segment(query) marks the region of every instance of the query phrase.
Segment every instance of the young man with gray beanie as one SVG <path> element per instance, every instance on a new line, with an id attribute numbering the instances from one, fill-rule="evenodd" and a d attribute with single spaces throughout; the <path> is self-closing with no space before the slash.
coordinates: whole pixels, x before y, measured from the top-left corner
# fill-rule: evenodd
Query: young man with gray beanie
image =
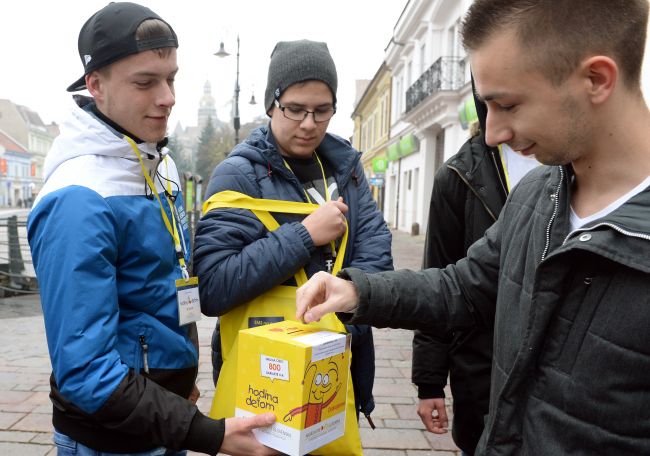
<path id="1" fill-rule="evenodd" d="M 257 129 L 242 143 L 236 146 L 227 158 L 216 167 L 207 186 L 206 199 L 227 189 L 257 198 L 319 204 L 319 208 L 305 218 L 273 213 L 281 226 L 271 233 L 246 209 L 220 209 L 207 212 L 198 224 L 195 239 L 194 265 L 202 285 L 200 293 L 203 314 L 220 316 L 249 305 L 251 300 L 281 284 L 296 284 L 292 277 L 302 268 L 309 277 L 319 271 L 331 272 L 347 224 L 348 238 L 343 265 L 357 267 L 368 272 L 392 270 L 391 235 L 371 195 L 360 160 L 360 153 L 351 147 L 348 141 L 327 132 L 329 121 L 336 112 L 337 72 L 326 43 L 302 40 L 277 43 L 271 55 L 265 98 L 265 109 L 271 119 L 268 125 Z M 352 336 L 352 373 L 357 412 L 368 416 L 374 407 L 372 392 L 374 373 L 374 350 L 370 326 L 348 326 Z M 225 341 L 218 325 L 213 340 L 213 363 L 217 385 L 232 381 L 219 374 L 222 358 L 227 364 L 234 354 L 226 352 L 232 341 Z M 342 453 L 324 446 L 321 454 L 357 454 L 354 448 L 347 448 Z M 361 451 L 357 426 L 355 436 L 350 436 Z M 259 324 L 262 319 L 250 319 L 249 325 Z"/>
<path id="2" fill-rule="evenodd" d="M 115 2 L 97 11 L 82 27 L 77 45 L 85 73 L 67 89 L 71 92 L 87 89 L 93 97 L 77 95 L 45 162 L 45 183 L 28 218 L 28 237 L 39 284 L 47 339 L 53 371 L 50 382 L 55 443 L 58 455 L 101 456 L 111 454 L 184 456 L 187 449 L 208 454 L 264 455 L 277 453 L 258 443 L 251 429 L 273 423 L 273 414 L 219 421 L 204 416 L 195 405 L 198 395 L 195 383 L 198 367 L 198 349 L 192 340 L 193 324 L 201 316 L 184 303 L 198 291 L 187 272 L 190 244 L 178 173 L 165 145 L 167 121 L 175 101 L 174 78 L 178 70 L 176 55 L 178 40 L 171 26 L 151 10 L 135 3 Z"/>

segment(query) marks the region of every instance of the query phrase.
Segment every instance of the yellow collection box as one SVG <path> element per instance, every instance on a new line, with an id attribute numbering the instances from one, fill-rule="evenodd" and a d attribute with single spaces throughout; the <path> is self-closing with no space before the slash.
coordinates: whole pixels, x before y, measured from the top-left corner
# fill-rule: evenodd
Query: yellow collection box
<path id="1" fill-rule="evenodd" d="M 301 456 L 322 446 L 342 436 L 345 428 L 347 391 L 350 357 L 350 335 L 331 331 L 293 321 L 284 321 L 239 331 L 238 367 L 235 416 L 244 417 L 266 412 L 274 412 L 278 419 L 272 426 L 255 430 L 255 435 L 261 443 L 291 456 Z"/>

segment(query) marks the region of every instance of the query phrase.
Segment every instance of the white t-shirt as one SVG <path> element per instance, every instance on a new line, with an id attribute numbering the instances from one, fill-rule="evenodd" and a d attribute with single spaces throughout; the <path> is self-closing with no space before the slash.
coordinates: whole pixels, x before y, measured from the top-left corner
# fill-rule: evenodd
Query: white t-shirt
<path id="1" fill-rule="evenodd" d="M 650 176 L 649 176 L 641 182 L 641 183 L 624 195 L 603 209 L 587 217 L 581 218 L 576 214 L 572 206 L 570 216 L 571 230 L 573 231 L 595 220 L 602 218 L 615 210 L 621 206 L 634 196 L 640 193 L 650 186 Z"/>
<path id="2" fill-rule="evenodd" d="M 502 161 L 508 181 L 509 191 L 530 171 L 540 164 L 535 158 L 534 156 L 525 156 L 516 152 L 506 144 L 501 144 L 500 147 Z"/>

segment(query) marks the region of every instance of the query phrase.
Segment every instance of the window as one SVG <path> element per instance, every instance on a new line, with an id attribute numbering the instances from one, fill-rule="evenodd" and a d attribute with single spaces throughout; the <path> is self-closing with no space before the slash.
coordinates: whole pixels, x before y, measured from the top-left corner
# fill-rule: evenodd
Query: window
<path id="1" fill-rule="evenodd" d="M 387 93 L 384 97 L 385 103 L 386 101 L 386 106 L 385 111 L 386 113 L 384 125 L 384 131 L 387 136 L 389 132 L 389 118 L 388 105 L 389 101 Z"/>
<path id="2" fill-rule="evenodd" d="M 455 57 L 459 57 L 463 55 L 461 40 L 460 38 L 461 22 L 460 17 L 448 30 L 448 55 Z"/>
<path id="3" fill-rule="evenodd" d="M 381 101 L 381 112 L 381 120 L 379 124 L 379 137 L 383 137 L 384 135 L 384 121 L 386 117 L 386 98 L 382 98 Z"/>
<path id="4" fill-rule="evenodd" d="M 399 118 L 402 111 L 402 101 L 403 97 L 402 88 L 402 81 L 401 77 L 398 77 L 395 82 L 394 101 L 394 108 L 395 106 L 394 115 L 395 119 Z"/>
<path id="5" fill-rule="evenodd" d="M 413 81 L 412 78 L 412 61 L 409 61 L 407 65 L 406 74 L 406 80 L 405 84 L 406 88 L 410 87 Z"/>

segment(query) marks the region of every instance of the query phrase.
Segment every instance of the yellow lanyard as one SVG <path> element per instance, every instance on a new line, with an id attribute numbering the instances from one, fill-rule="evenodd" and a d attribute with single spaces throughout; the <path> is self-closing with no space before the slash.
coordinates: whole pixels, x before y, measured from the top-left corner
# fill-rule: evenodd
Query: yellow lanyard
<path id="1" fill-rule="evenodd" d="M 315 156 L 321 170 L 324 185 L 324 189 L 325 199 L 328 203 L 331 199 L 328 188 L 326 175 L 321 161 L 319 157 L 314 150 L 314 156 Z M 336 258 L 337 254 L 334 241 L 330 241 L 330 244 L 333 258 Z M 307 191 L 303 188 L 303 192 L 304 192 L 308 202 L 313 204 L 313 202 L 309 196 Z M 282 159 L 286 167 L 295 175 L 295 174 L 286 160 Z"/>
<path id="2" fill-rule="evenodd" d="M 498 147 L 499 153 L 503 168 L 506 181 L 506 187 L 507 185 L 508 194 L 510 191 L 510 184 L 509 175 L 505 158 L 505 153 L 503 149 L 501 144 L 499 144 Z"/>
<path id="3" fill-rule="evenodd" d="M 148 173 L 141 156 L 141 154 L 135 142 L 129 136 L 123 136 L 130 145 L 134 151 L 139 161 L 145 179 L 147 184 L 158 201 L 162 218 L 167 230 L 172 237 L 174 244 L 176 255 L 178 259 L 182 274 L 184 280 L 189 280 L 189 274 L 185 262 L 184 254 L 181 247 L 180 238 L 177 228 L 177 224 L 174 215 L 174 202 L 165 196 L 170 207 L 170 211 L 172 219 L 171 223 L 165 211 L 161 200 L 156 190 L 155 185 Z M 168 189 L 168 193 L 171 194 L 171 184 L 167 180 Z M 167 165 L 167 157 L 165 157 L 165 162 Z"/>
<path id="4" fill-rule="evenodd" d="M 327 180 L 322 163 L 316 152 L 313 153 L 316 158 L 318 163 L 321 170 L 322 175 L 324 184 L 324 189 L 325 199 L 328 203 L 331 199 L 329 193 L 327 184 Z M 314 204 L 306 190 L 303 187 L 303 192 L 304 192 L 308 202 Z M 283 161 L 286 167 L 295 175 L 295 173 L 283 157 Z"/>

